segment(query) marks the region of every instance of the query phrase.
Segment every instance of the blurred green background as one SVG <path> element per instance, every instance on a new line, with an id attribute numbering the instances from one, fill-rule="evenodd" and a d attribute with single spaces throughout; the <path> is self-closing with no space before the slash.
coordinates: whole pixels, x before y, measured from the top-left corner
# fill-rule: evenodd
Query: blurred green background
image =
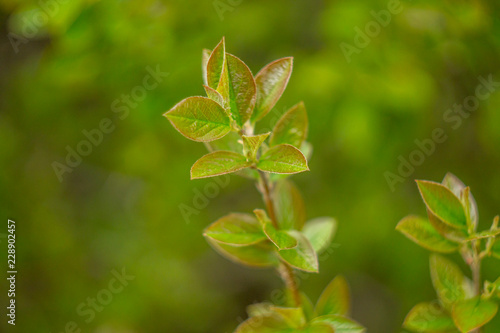
<path id="1" fill-rule="evenodd" d="M 455 129 L 442 117 L 448 109 L 474 95 L 480 76 L 500 82 L 500 2 L 493 0 L 401 1 L 402 11 L 347 60 L 339 44 L 355 45 L 356 28 L 363 29 L 374 20 L 371 11 L 387 10 L 389 1 L 290 1 L 238 0 L 194 1 L 0 0 L 0 166 L 1 219 L 13 218 L 17 222 L 18 312 L 16 329 L 20 332 L 72 332 L 72 321 L 83 332 L 115 333 L 164 332 L 231 332 L 245 316 L 246 304 L 269 299 L 269 294 L 282 285 L 274 271 L 244 269 L 215 254 L 200 234 L 205 226 L 229 211 L 249 212 L 262 204 L 253 184 L 235 176 L 195 214 L 186 220 L 178 207 L 190 206 L 211 180 L 189 181 L 189 168 L 205 151 L 204 145 L 184 139 L 161 114 L 185 97 L 203 94 L 200 63 L 202 48 L 213 48 L 224 35 L 228 51 L 242 58 L 255 73 L 265 64 L 280 57 L 295 56 L 295 67 L 288 88 L 275 109 L 263 122 L 263 127 L 272 125 L 285 109 L 303 99 L 310 115 L 310 140 L 315 148 L 308 173 L 293 176 L 305 196 L 309 218 L 331 214 L 340 221 L 333 253 L 320 262 L 321 274 L 304 276 L 300 285 L 314 300 L 335 274 L 344 273 L 350 283 L 354 299 L 353 317 L 374 333 L 403 332 L 400 327 L 405 315 L 415 303 L 436 298 L 429 278 L 428 253 L 394 230 L 397 221 L 408 214 L 426 214 L 413 179 L 440 180 L 450 170 L 471 187 L 479 206 L 481 227 L 486 228 L 500 211 L 500 93 L 495 91 Z M 442 128 L 448 137 L 415 171 L 391 188 L 383 175 L 387 172 L 397 173 L 400 155 L 406 159 L 417 147 L 414 140 L 430 138 L 435 128 Z M 53 169 L 53 162 L 65 163 L 68 145 L 73 150 L 85 137 L 82 131 L 97 129 L 103 118 L 110 118 L 114 126 L 72 172 L 63 173 L 61 182 Z M 80 313 L 88 299 L 107 296 L 108 284 L 123 267 L 134 278 L 91 316 Z M 117 113 L 116 106 L 123 107 L 122 94 L 130 94 L 148 74 L 148 68 L 169 72 L 156 87 Z M 491 280 L 500 274 L 499 263 L 487 258 L 483 275 Z M 6 248 L 6 223 L 0 233 L 2 259 Z M 487 333 L 500 332 L 499 317 L 486 328 Z M 9 329 L 2 313 L 1 331 Z M 6 289 L 5 279 L 1 279 L 2 295 Z"/>

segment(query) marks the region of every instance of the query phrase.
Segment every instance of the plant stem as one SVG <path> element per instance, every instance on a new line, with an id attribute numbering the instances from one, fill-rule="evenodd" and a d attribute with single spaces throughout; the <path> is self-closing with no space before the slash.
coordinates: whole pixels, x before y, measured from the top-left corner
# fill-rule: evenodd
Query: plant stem
<path id="1" fill-rule="evenodd" d="M 296 307 L 300 307 L 301 305 L 301 301 L 300 292 L 298 288 L 298 286 L 296 282 L 296 278 L 292 268 L 286 263 L 282 262 L 280 269 L 281 276 L 287 288 L 291 294 L 295 303 Z"/>
<path id="2" fill-rule="evenodd" d="M 258 171 L 260 177 L 259 180 L 260 181 L 261 191 L 266 207 L 268 213 L 273 225 L 276 229 L 279 229 L 279 225 L 278 225 L 275 212 L 274 205 L 271 195 L 270 187 L 265 173 L 259 170 Z"/>
<path id="3" fill-rule="evenodd" d="M 280 269 L 279 267 L 278 271 L 286 286 L 293 298 L 296 307 L 301 307 L 301 300 L 300 293 L 293 268 L 290 265 L 283 261 L 281 261 Z M 273 225 L 277 229 L 279 229 L 279 226 L 277 222 L 273 199 L 272 199 L 270 187 L 268 179 L 266 174 L 258 169 L 259 177 L 259 189 L 262 194 L 266 207 L 266 209 Z"/>

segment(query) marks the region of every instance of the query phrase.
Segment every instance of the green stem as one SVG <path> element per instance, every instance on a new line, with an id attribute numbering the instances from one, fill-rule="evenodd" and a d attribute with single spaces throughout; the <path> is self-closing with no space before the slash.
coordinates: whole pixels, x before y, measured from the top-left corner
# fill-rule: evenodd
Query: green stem
<path id="1" fill-rule="evenodd" d="M 282 261 L 278 270 L 278 271 L 286 286 L 293 298 L 296 307 L 301 307 L 301 300 L 300 293 L 293 268 L 288 264 L 286 262 Z M 274 204 L 271 194 L 271 190 L 267 176 L 264 172 L 258 170 L 259 176 L 259 189 L 262 194 L 266 207 L 267 212 L 270 218 L 273 225 L 276 229 L 279 229 L 279 226 L 277 222 Z"/>

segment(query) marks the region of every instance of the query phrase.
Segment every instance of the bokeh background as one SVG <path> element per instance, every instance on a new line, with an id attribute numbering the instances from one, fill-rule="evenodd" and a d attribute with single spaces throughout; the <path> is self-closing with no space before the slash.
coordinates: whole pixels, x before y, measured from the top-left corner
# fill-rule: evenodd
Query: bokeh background
<path id="1" fill-rule="evenodd" d="M 355 45 L 356 28 L 363 29 L 374 19 L 370 11 L 387 10 L 389 1 L 249 0 L 192 1 L 0 0 L 0 216 L 17 221 L 18 312 L 16 329 L 20 332 L 66 332 L 67 323 L 74 322 L 82 332 L 118 333 L 161 332 L 231 332 L 245 316 L 248 303 L 266 300 L 281 284 L 274 271 L 245 269 L 218 256 L 203 240 L 201 229 L 230 210 L 248 212 L 262 205 L 253 184 L 235 176 L 195 214 L 185 219 L 178 207 L 191 206 L 210 180 L 189 181 L 189 166 L 206 151 L 203 145 L 184 139 L 161 114 L 185 97 L 203 94 L 200 64 L 202 48 L 213 48 L 225 35 L 228 51 L 242 58 L 255 73 L 271 60 L 286 56 L 295 56 L 294 72 L 284 96 L 261 126 L 271 126 L 285 109 L 303 99 L 310 115 L 310 141 L 315 146 L 309 172 L 294 177 L 305 196 L 309 218 L 330 214 L 340 221 L 333 253 L 321 262 L 321 274 L 304 277 L 300 285 L 315 300 L 335 274 L 345 274 L 353 290 L 353 317 L 374 333 L 398 332 L 405 315 L 415 303 L 436 298 L 429 278 L 428 253 L 393 230 L 398 220 L 408 214 L 426 214 L 413 179 L 440 180 L 450 170 L 470 185 L 479 205 L 481 227 L 488 228 L 494 215 L 500 213 L 500 91 L 493 92 L 456 130 L 442 118 L 446 110 L 474 95 L 480 76 L 500 82 L 500 2 L 493 0 L 401 1 L 402 11 L 347 60 L 339 44 Z M 406 159 L 417 147 L 414 140 L 430 138 L 434 128 L 442 128 L 448 138 L 392 190 L 383 175 L 388 172 L 398 173 L 399 155 Z M 58 179 L 52 163 L 64 163 L 68 146 L 73 149 L 85 138 L 82 131 L 96 129 L 103 118 L 110 118 L 115 126 L 79 165 Z M 123 271 L 135 278 L 88 322 L 77 311 L 78 306 L 108 287 L 114 271 Z M 124 106 L 120 98 L 142 84 L 149 67 L 169 74 L 124 114 L 113 112 L 112 105 Z M 484 268 L 485 278 L 493 279 L 500 274 L 499 264 L 488 258 Z M 6 250 L 6 222 L 0 231 L 2 259 Z M 500 331 L 499 317 L 486 328 L 488 333 Z M 3 309 L 5 305 L 5 279 L 1 279 Z M 9 330 L 4 317 L 0 324 L 0 331 Z"/>

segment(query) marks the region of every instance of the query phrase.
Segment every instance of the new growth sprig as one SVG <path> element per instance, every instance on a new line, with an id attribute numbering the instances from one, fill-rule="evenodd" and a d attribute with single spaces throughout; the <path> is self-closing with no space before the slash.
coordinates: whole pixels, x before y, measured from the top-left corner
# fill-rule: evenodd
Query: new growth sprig
<path id="1" fill-rule="evenodd" d="M 467 278 L 455 263 L 438 254 L 432 254 L 430 258 L 431 279 L 438 297 L 436 301 L 417 304 L 406 317 L 404 327 L 415 332 L 480 332 L 481 328 L 496 316 L 500 297 L 500 277 L 495 282 L 481 281 L 481 261 L 489 257 L 500 259 L 500 239 L 499 216 L 494 217 L 490 230 L 478 231 L 479 216 L 476 202 L 469 188 L 453 174 L 448 173 L 442 183 L 426 181 L 416 181 L 427 210 L 427 219 L 416 216 L 409 216 L 400 221 L 396 229 L 419 245 L 431 251 L 445 254 L 459 252 L 471 270 L 472 279 Z"/>
<path id="2" fill-rule="evenodd" d="M 205 143 L 209 152 L 194 163 L 191 169 L 191 180 L 232 173 L 254 180 L 263 198 L 265 209 L 259 208 L 250 213 L 231 213 L 219 219 L 205 229 L 204 235 L 209 244 L 224 257 L 245 266 L 275 268 L 283 279 L 286 289 L 286 300 L 275 304 L 266 302 L 249 306 L 247 310 L 250 318 L 236 328 L 237 333 L 286 332 L 331 333 L 337 332 L 364 333 L 363 327 L 349 318 L 349 292 L 346 280 L 339 275 L 330 283 L 314 306 L 307 296 L 299 290 L 295 270 L 315 273 L 319 271 L 318 254 L 329 247 L 336 229 L 336 221 L 329 217 L 320 217 L 306 222 L 305 206 L 298 188 L 288 179 L 289 175 L 310 170 L 307 161 L 312 150 L 307 141 L 308 121 L 305 105 L 301 102 L 284 113 L 270 133 L 255 133 L 255 125 L 271 111 L 285 90 L 292 72 L 293 59 L 289 57 L 276 60 L 265 66 L 254 76 L 246 64 L 235 56 L 226 52 L 224 39 L 212 50 L 202 50 L 202 70 L 206 97 L 197 96 L 184 99 L 165 114 L 174 127 L 188 139 Z"/>

